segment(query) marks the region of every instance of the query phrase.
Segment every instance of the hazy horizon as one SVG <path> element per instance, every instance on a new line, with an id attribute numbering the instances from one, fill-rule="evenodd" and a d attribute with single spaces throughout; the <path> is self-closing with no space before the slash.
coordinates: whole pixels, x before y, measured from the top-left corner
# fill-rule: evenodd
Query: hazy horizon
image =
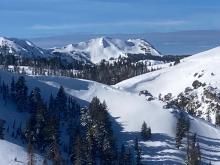
<path id="1" fill-rule="evenodd" d="M 168 32 L 158 32 L 138 34 L 99 34 L 79 33 L 62 35 L 46 37 L 32 38 L 28 38 L 37 45 L 45 48 L 58 47 L 73 43 L 76 43 L 89 40 L 90 39 L 105 36 L 109 37 L 122 39 L 137 38 L 141 38 L 146 40 L 149 42 L 157 49 L 163 54 L 168 55 L 190 55 L 213 48 L 220 45 L 220 31 L 212 30 L 200 30 L 196 31 L 190 31 Z"/>

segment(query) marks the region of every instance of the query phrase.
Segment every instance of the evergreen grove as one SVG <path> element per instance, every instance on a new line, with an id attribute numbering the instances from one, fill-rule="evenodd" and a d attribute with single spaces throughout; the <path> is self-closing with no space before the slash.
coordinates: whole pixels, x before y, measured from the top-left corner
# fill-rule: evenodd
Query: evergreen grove
<path id="1" fill-rule="evenodd" d="M 28 113 L 30 117 L 27 121 L 26 126 L 22 127 L 23 123 L 18 123 L 15 119 L 12 128 L 7 127 L 7 133 L 11 132 L 12 137 L 20 141 L 27 146 L 29 165 L 35 165 L 35 152 L 39 151 L 45 156 L 44 164 L 48 164 L 48 160 L 52 161 L 54 165 L 69 164 L 80 164 L 85 165 L 89 164 L 130 165 L 141 165 L 141 158 L 142 153 L 140 144 L 138 139 L 134 140 L 134 146 L 129 146 L 125 144 L 119 145 L 112 128 L 111 116 L 109 115 L 107 106 L 105 102 L 102 102 L 95 96 L 87 107 L 82 108 L 73 97 L 67 95 L 62 85 L 55 96 L 52 93 L 47 103 L 43 97 L 40 88 L 36 87 L 32 90 L 28 89 L 24 76 L 21 76 L 16 79 L 13 77 L 10 83 L 6 83 L 1 79 L 0 92 L 5 105 L 12 103 L 16 105 L 18 113 Z M 150 138 L 151 134 L 148 127 L 142 126 L 142 130 L 140 134 L 143 140 L 146 140 Z M 4 121 L 0 121 L 0 138 L 4 139 Z M 68 137 L 67 140 L 62 137 Z"/>

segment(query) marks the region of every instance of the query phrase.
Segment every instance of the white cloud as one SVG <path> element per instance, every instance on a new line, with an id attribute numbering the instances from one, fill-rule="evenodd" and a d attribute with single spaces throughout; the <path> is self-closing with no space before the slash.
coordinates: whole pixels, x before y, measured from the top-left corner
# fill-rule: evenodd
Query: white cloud
<path id="1" fill-rule="evenodd" d="M 30 29 L 37 30 L 62 30 L 73 29 L 91 27 L 111 27 L 134 26 L 132 27 L 139 26 L 143 26 L 156 27 L 160 27 L 179 26 L 184 25 L 188 23 L 190 23 L 189 22 L 181 20 L 165 20 L 161 21 L 130 21 L 114 22 L 110 22 L 92 23 L 83 23 L 69 24 L 53 25 L 37 24 L 30 27 Z"/>

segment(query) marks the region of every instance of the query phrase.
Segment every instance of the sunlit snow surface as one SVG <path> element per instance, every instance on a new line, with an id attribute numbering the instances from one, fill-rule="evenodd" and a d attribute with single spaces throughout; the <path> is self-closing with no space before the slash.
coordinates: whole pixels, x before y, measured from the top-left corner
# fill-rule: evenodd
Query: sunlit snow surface
<path id="1" fill-rule="evenodd" d="M 69 55 L 70 56 L 79 60 L 79 58 L 89 61 L 93 63 L 98 63 L 102 60 L 108 60 L 111 58 L 118 58 L 119 56 L 124 57 L 126 57 L 128 53 L 135 54 L 143 54 L 148 53 L 152 55 L 161 56 L 159 52 L 155 49 L 147 42 L 144 40 L 138 39 L 134 39 L 126 40 L 126 41 L 118 39 L 114 39 L 107 37 L 102 37 L 100 38 L 92 39 L 87 42 L 81 42 L 77 44 L 71 44 L 61 48 L 56 48 L 52 49 L 54 53 L 55 52 L 64 53 Z"/>

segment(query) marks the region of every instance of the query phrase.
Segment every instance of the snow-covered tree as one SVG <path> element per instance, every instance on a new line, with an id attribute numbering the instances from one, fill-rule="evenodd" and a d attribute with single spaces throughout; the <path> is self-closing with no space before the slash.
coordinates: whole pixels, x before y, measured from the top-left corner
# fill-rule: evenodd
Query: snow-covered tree
<path id="1" fill-rule="evenodd" d="M 179 150 L 180 145 L 181 147 L 181 142 L 184 136 L 185 136 L 189 129 L 189 120 L 185 117 L 183 113 L 181 112 L 177 120 L 176 131 L 176 146 Z"/>

